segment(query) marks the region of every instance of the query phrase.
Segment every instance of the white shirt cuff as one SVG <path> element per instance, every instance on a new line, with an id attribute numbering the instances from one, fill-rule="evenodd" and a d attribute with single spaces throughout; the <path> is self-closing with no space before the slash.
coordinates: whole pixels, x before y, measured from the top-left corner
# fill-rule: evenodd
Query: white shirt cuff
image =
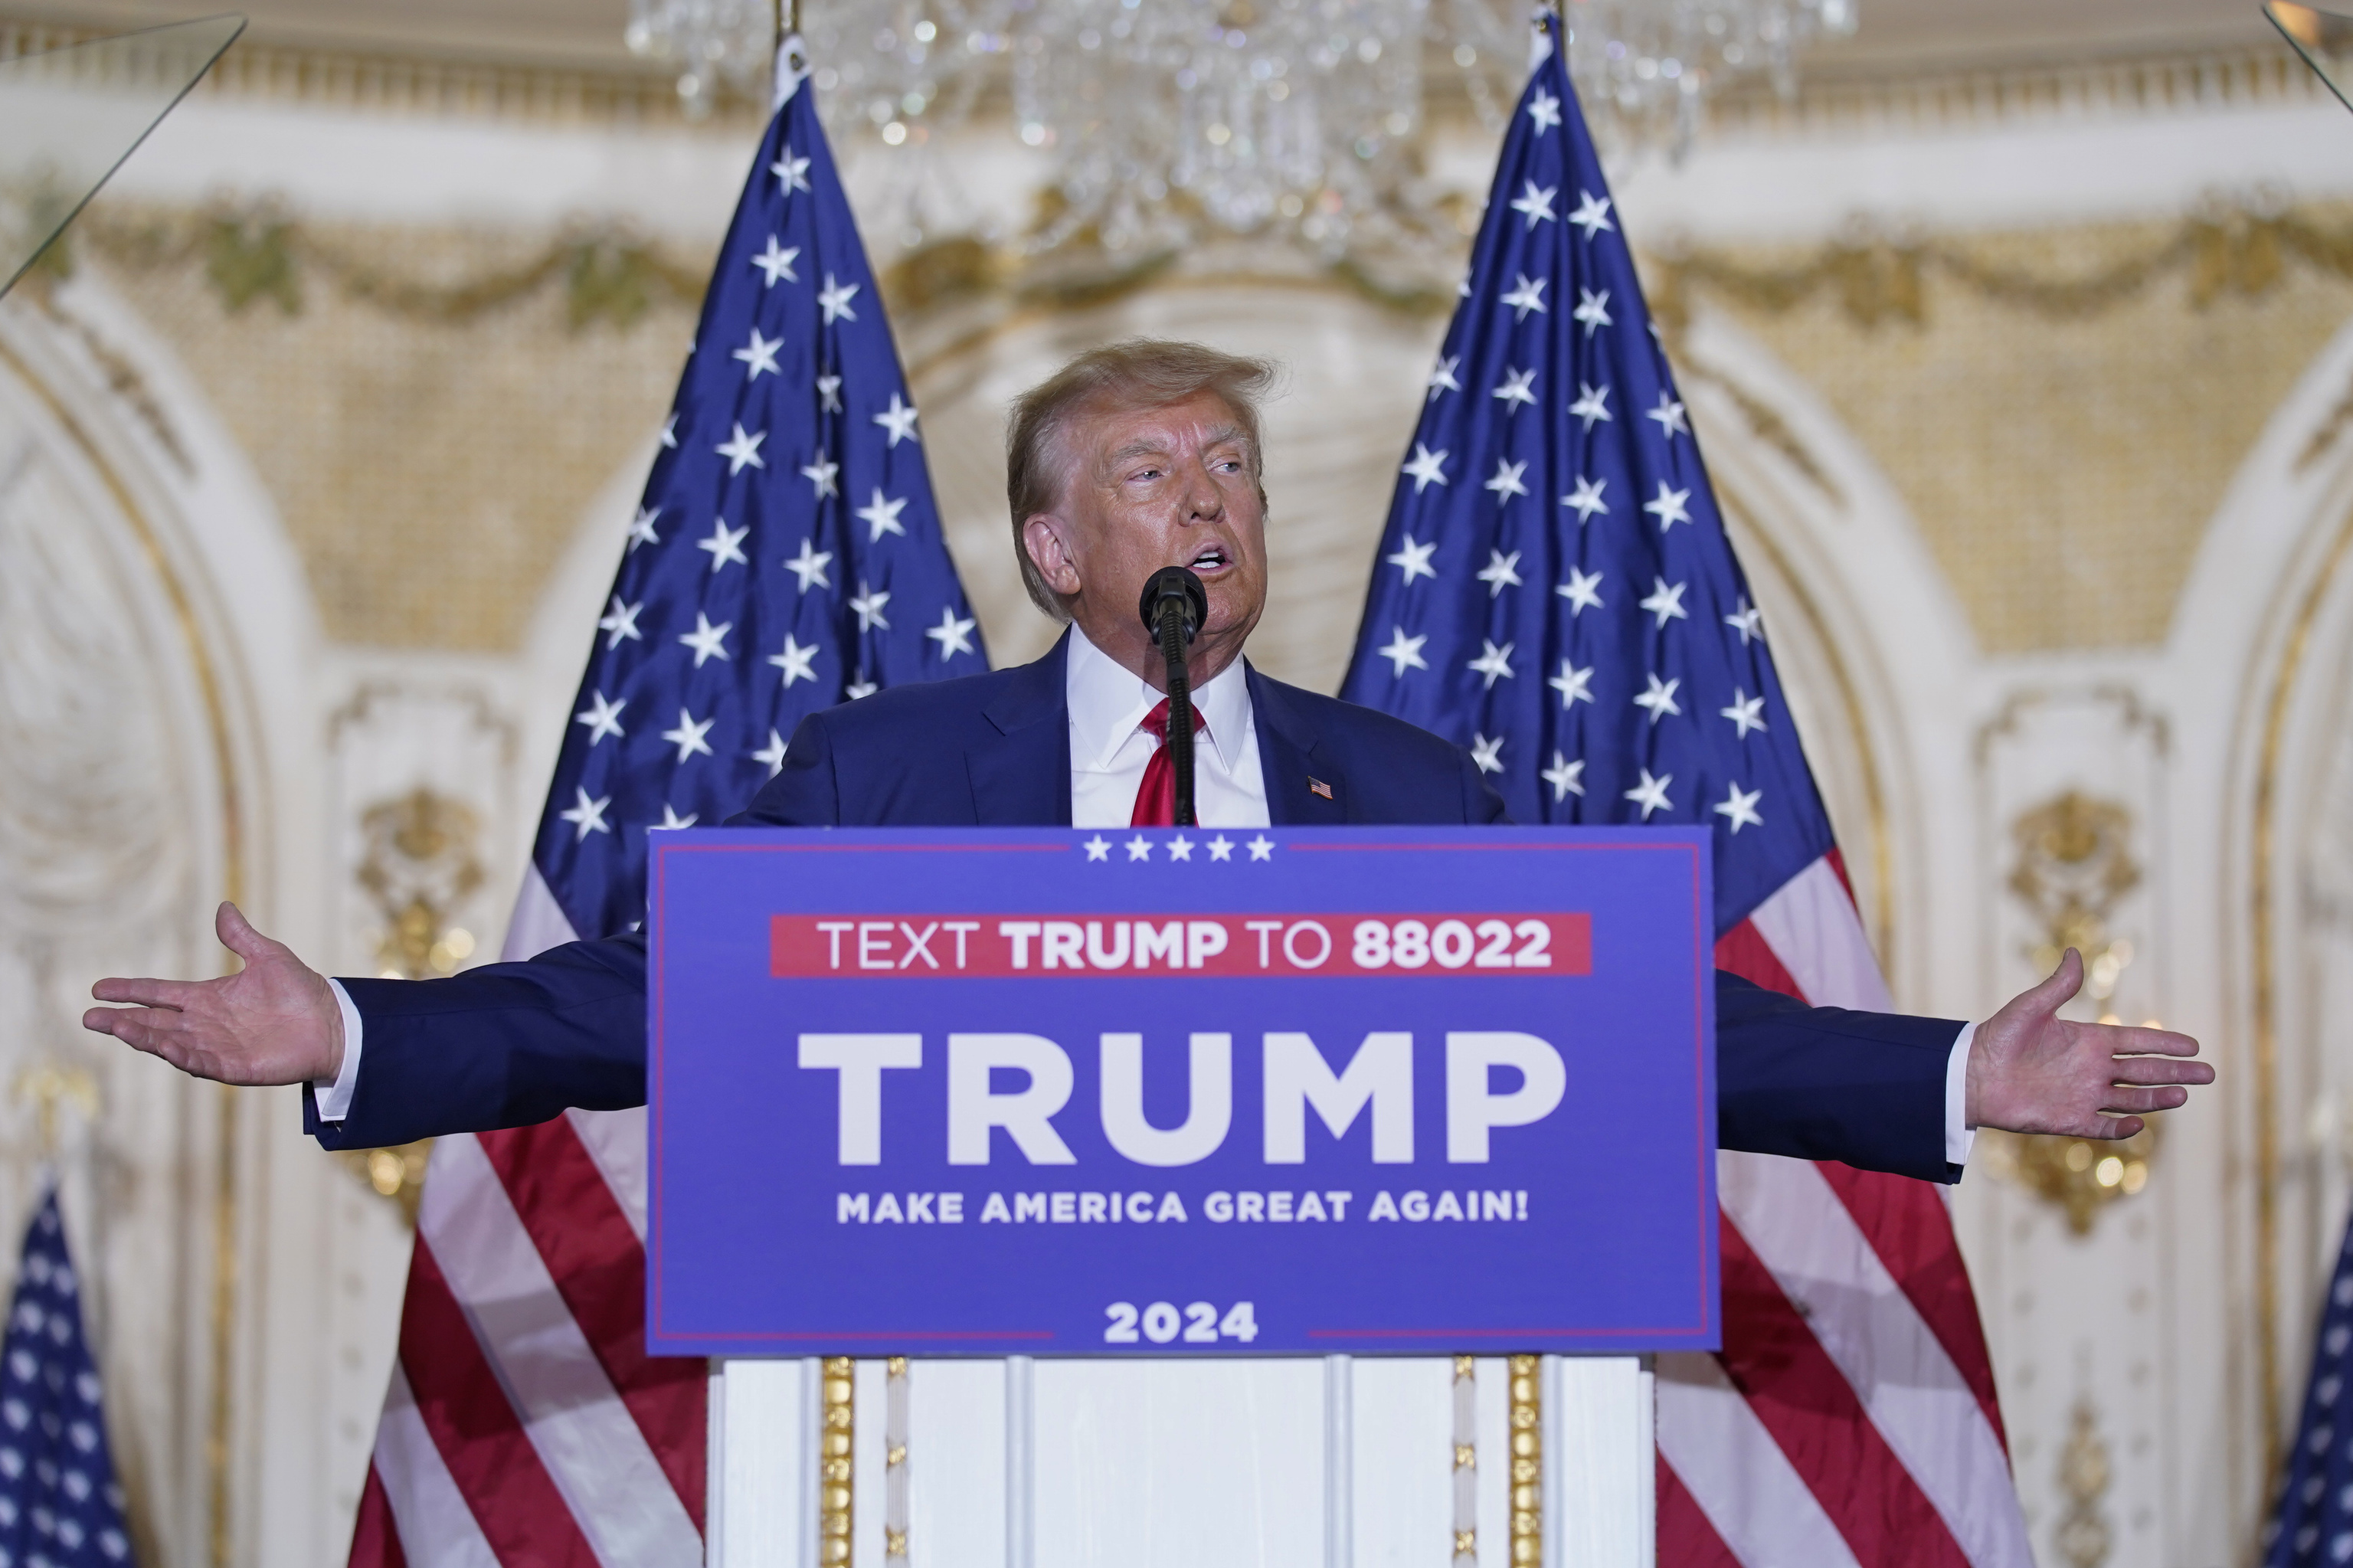
<path id="1" fill-rule="evenodd" d="M 344 986 L 331 977 L 327 981 L 334 994 L 342 1014 L 343 1047 L 340 1074 L 332 1081 L 315 1080 L 311 1081 L 316 1113 L 322 1122 L 339 1122 L 346 1118 L 354 1092 L 362 1049 L 363 1029 L 361 1018 Z"/>
<path id="2" fill-rule="evenodd" d="M 1967 1070 L 1969 1053 L 1978 1025 L 1974 1021 L 1962 1026 L 1949 1054 L 1946 1082 L 1946 1159 L 1948 1165 L 1965 1166 L 1973 1146 L 1977 1129 L 1967 1125 Z M 347 1071 L 352 1058 L 347 1045 Z"/>

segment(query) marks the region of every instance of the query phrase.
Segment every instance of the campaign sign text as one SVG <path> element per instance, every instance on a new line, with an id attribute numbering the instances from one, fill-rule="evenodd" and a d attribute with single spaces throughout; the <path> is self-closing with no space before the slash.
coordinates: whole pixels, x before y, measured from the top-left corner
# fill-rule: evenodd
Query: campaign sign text
<path id="1" fill-rule="evenodd" d="M 721 831 L 655 834 L 651 886 L 649 1349 L 656 1354 L 1205 1354 L 1702 1349 L 1718 1344 L 1709 842 L 1694 830 L 1440 829 Z"/>

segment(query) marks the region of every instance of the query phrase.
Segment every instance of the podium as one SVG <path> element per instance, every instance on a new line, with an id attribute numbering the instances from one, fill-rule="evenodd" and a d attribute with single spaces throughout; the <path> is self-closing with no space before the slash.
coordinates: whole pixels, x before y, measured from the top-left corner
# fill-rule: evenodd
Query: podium
<path id="1" fill-rule="evenodd" d="M 1653 1558 L 1651 1352 L 1717 1344 L 1711 925 L 1706 835 L 1683 829 L 700 832 L 658 835 L 650 875 L 649 1352 L 711 1357 L 710 1562 L 733 1568 L 922 1563 L 928 1568 L 1149 1568 L 1159 1563 L 1646 1565 Z"/>

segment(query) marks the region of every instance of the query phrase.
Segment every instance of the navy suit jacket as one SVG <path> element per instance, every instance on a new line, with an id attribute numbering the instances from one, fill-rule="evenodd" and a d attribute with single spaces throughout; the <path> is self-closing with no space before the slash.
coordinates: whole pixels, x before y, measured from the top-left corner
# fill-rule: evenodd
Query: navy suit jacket
<path id="1" fill-rule="evenodd" d="M 491 965 L 432 982 L 343 980 L 363 1021 L 363 1058 L 347 1118 L 323 1124 L 306 1093 L 306 1128 L 329 1148 L 386 1146 L 434 1135 L 536 1124 L 572 1107 L 616 1110 L 646 1101 L 645 944 L 640 935 L 564 945 L 528 961 Z M 899 687 L 807 717 L 796 730 L 781 769 L 731 826 L 1067 826 L 1071 815 L 1064 637 L 1046 657 L 1025 666 L 946 682 Z M 1811 1007 L 1718 971 L 1718 1136 L 1722 1147 L 1820 1160 L 1942 1181 L 1959 1177 L 1945 1159 L 1945 1074 L 1958 1022 Z M 1504 821 L 1504 808 L 1467 753 L 1433 735 L 1380 713 L 1289 686 L 1248 671 L 1270 817 L 1274 825 L 1480 824 Z"/>

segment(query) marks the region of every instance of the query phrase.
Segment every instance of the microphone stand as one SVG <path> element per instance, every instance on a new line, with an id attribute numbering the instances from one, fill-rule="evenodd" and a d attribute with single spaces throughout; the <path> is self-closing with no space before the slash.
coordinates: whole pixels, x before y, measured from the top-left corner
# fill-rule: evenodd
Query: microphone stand
<path id="1" fill-rule="evenodd" d="M 1195 804 L 1194 714 L 1185 651 L 1207 618 L 1207 591 L 1194 572 L 1180 567 L 1170 567 L 1155 573 L 1145 587 L 1140 608 L 1142 622 L 1153 635 L 1166 661 L 1166 691 L 1168 701 L 1166 744 L 1173 773 L 1173 821 L 1179 828 L 1198 826 Z"/>

